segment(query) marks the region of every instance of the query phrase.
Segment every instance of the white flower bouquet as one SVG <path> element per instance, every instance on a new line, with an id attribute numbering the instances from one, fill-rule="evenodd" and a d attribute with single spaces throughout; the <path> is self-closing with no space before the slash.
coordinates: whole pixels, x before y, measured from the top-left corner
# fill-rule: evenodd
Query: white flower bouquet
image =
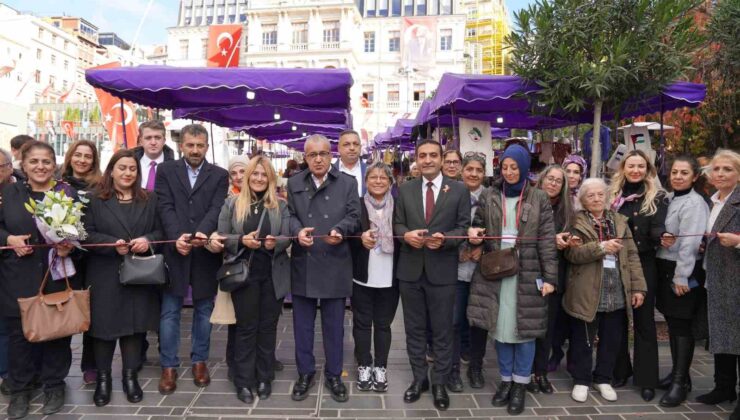
<path id="1" fill-rule="evenodd" d="M 25 207 L 34 217 L 37 228 L 48 244 L 58 244 L 66 242 L 80 248 L 80 242 L 88 238 L 82 220 L 86 200 L 81 196 L 78 202 L 68 195 L 64 184 L 56 184 L 52 190 L 46 192 L 43 199 L 37 201 L 30 198 Z M 49 253 L 49 262 L 54 280 L 62 279 L 66 276 L 73 276 L 76 272 L 70 257 L 57 257 L 54 248 Z"/>

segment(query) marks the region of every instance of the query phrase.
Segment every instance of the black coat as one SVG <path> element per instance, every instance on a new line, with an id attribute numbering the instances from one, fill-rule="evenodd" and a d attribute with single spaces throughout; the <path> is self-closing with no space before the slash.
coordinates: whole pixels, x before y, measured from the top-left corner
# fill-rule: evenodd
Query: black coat
<path id="1" fill-rule="evenodd" d="M 665 222 L 668 204 L 664 195 L 660 193 L 655 200 L 657 211 L 652 215 L 647 215 L 640 213 L 640 209 L 644 201 L 644 196 L 637 199 L 631 202 L 625 202 L 618 212 L 628 218 L 628 224 L 632 233 L 634 241 L 640 254 L 650 253 L 654 254 L 660 245 L 661 239 L 661 235 L 666 232 L 665 227 Z"/>
<path id="2" fill-rule="evenodd" d="M 307 170 L 295 175 L 288 180 L 288 207 L 290 215 L 290 235 L 296 237 L 304 227 L 313 227 L 315 236 L 326 235 L 332 230 L 336 230 L 344 236 L 354 235 L 359 227 L 358 221 L 360 212 L 360 207 L 356 179 L 331 167 L 322 185 L 317 189 L 312 178 L 311 172 Z M 312 298 L 342 298 L 352 296 L 352 262 L 348 241 L 344 240 L 337 245 L 330 245 L 320 238 L 316 238 L 312 247 L 304 248 L 295 240 L 291 250 L 291 294 Z"/>
<path id="3" fill-rule="evenodd" d="M 35 248 L 32 253 L 21 258 L 17 256 L 13 250 L 6 250 L 0 251 L 0 314 L 7 317 L 21 317 L 17 301 L 18 298 L 35 296 L 38 292 L 48 265 L 48 248 Z M 24 205 L 30 198 L 28 187 L 22 182 L 6 185 L 2 191 L 2 202 L 0 206 L 0 246 L 7 246 L 7 240 L 9 235 L 24 235 L 31 234 L 31 238 L 27 242 L 31 244 L 44 244 L 45 241 L 38 232 L 32 215 L 25 209 Z M 64 290 L 66 286 L 63 280 L 53 281 L 50 276 L 44 293 L 51 293 Z M 78 276 L 71 276 L 70 281 L 73 288 L 80 289 L 81 285 Z M 77 198 L 76 192 L 69 187 L 68 193 Z M 76 251 L 71 255 L 74 259 L 79 257 L 80 252 Z M 80 264 L 75 260 L 75 265 Z"/>
<path id="4" fill-rule="evenodd" d="M 226 198 L 229 183 L 227 170 L 204 161 L 195 185 L 191 188 L 185 161 L 181 159 L 176 161 L 166 161 L 158 166 L 155 190 L 158 198 L 158 210 L 167 240 L 176 240 L 184 233 L 194 234 L 199 231 L 207 235 L 217 230 L 219 214 Z M 221 256 L 210 252 L 204 248 L 195 248 L 186 256 L 179 255 L 174 244 L 166 244 L 163 250 L 169 269 L 170 282 L 167 290 L 174 295 L 184 297 L 187 293 L 188 284 L 192 286 L 192 296 L 194 300 L 215 297 L 217 290 L 216 272 L 221 265 Z"/>
<path id="5" fill-rule="evenodd" d="M 362 283 L 367 283 L 368 279 L 368 266 L 370 251 L 363 246 L 361 237 L 349 238 L 349 242 L 352 255 L 353 267 L 353 279 Z M 360 199 L 361 206 L 360 223 L 361 230 L 355 236 L 359 236 L 364 232 L 370 229 L 370 224 L 368 212 L 364 199 Z M 400 242 L 394 238 L 393 267 L 393 276 L 392 283 L 394 287 L 398 285 L 397 279 L 395 274 L 400 253 Z"/>
<path id="6" fill-rule="evenodd" d="M 424 215 L 421 178 L 415 179 L 402 184 L 395 202 L 394 221 L 394 235 L 403 236 L 406 232 L 421 229 L 428 229 L 428 235 L 441 231 L 446 236 L 466 236 L 471 223 L 471 206 L 470 193 L 466 186 L 460 182 L 444 177 L 441 185 L 441 189 L 436 200 L 431 222 L 427 225 Z M 400 281 L 415 282 L 419 280 L 423 271 L 425 271 L 429 282 L 436 285 L 453 285 L 457 283 L 458 257 L 458 248 L 463 239 L 446 239 L 440 249 L 432 250 L 426 248 L 416 249 L 403 242 L 400 248 L 400 255 L 396 274 Z"/>
<path id="7" fill-rule="evenodd" d="M 160 315 L 159 288 L 155 286 L 122 286 L 119 279 L 119 267 L 123 260 L 114 247 L 89 247 L 86 259 L 86 285 L 90 286 L 91 298 L 91 327 L 88 333 L 94 337 L 107 340 L 112 340 L 124 336 L 158 330 Z M 134 217 L 127 217 L 116 198 L 102 200 L 96 197 L 92 197 L 85 215 L 85 225 L 89 236 L 86 243 L 113 243 L 120 239 L 128 241 L 144 236 L 150 241 L 157 241 L 163 238 L 162 228 L 157 213 L 157 196 L 152 194 L 146 202 L 135 202 L 131 204 Z M 130 219 L 136 220 L 132 225 Z"/>

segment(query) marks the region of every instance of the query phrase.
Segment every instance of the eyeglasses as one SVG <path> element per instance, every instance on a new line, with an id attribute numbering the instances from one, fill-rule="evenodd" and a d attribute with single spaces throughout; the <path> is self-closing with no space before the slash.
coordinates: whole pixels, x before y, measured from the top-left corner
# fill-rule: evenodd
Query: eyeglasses
<path id="1" fill-rule="evenodd" d="M 544 178 L 546 182 L 556 185 L 562 185 L 563 183 L 563 179 L 561 178 L 557 178 L 552 176 L 548 176 Z"/>
<path id="2" fill-rule="evenodd" d="M 454 160 L 446 160 L 442 163 L 444 163 L 444 165 L 453 166 L 458 166 L 462 163 L 460 161 Z"/>
<path id="3" fill-rule="evenodd" d="M 12 167 L 12 162 L 5 162 L 7 163 L 0 164 L 0 169 L 5 168 Z"/>
<path id="4" fill-rule="evenodd" d="M 305 157 L 310 160 L 314 160 L 318 158 L 319 157 L 323 159 L 327 159 L 332 157 L 330 152 L 323 151 L 321 152 L 316 152 L 306 153 Z"/>
<path id="5" fill-rule="evenodd" d="M 388 182 L 391 180 L 386 176 L 369 176 L 368 179 L 370 181 L 379 181 Z"/>

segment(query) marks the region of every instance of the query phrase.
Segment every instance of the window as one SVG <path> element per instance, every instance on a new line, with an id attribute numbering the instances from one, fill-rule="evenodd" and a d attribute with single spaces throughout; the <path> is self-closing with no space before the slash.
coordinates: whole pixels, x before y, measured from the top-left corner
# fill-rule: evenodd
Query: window
<path id="1" fill-rule="evenodd" d="M 452 0 L 441 0 L 440 6 L 440 10 L 439 14 L 442 15 L 451 15 L 452 13 Z"/>
<path id="2" fill-rule="evenodd" d="M 399 86 L 397 83 L 393 83 L 388 85 L 387 100 L 389 102 L 396 102 L 396 104 L 399 100 Z M 398 106 L 397 103 L 396 106 Z"/>
<path id="3" fill-rule="evenodd" d="M 419 16 L 423 16 L 427 14 L 427 11 L 426 0 L 416 0 L 417 2 L 417 9 L 416 14 Z"/>
<path id="4" fill-rule="evenodd" d="M 364 98 L 363 103 L 363 104 L 367 103 L 369 108 L 369 106 L 374 102 L 374 86 L 371 84 L 364 84 L 362 88 L 363 90 L 362 97 Z"/>
<path id="5" fill-rule="evenodd" d="M 34 78 L 36 84 L 41 83 L 41 72 L 40 70 L 36 70 L 34 74 Z"/>
<path id="6" fill-rule="evenodd" d="M 368 0 L 367 5 L 367 15 L 368 17 L 372 17 L 376 16 L 376 0 Z"/>
<path id="7" fill-rule="evenodd" d="M 64 92 L 66 92 L 68 87 L 68 84 L 67 80 L 63 80 L 63 82 L 62 87 Z"/>
<path id="8" fill-rule="evenodd" d="M 203 38 L 202 41 L 202 58 L 206 58 L 207 60 L 208 41 L 208 38 Z"/>
<path id="9" fill-rule="evenodd" d="M 57 36 L 56 35 L 52 35 L 52 46 L 56 46 L 57 38 Z"/>
<path id="10" fill-rule="evenodd" d="M 56 57 L 53 53 L 51 56 L 51 64 L 54 65 L 56 64 Z"/>
<path id="11" fill-rule="evenodd" d="M 213 22 L 213 16 L 207 16 L 206 19 L 206 25 L 211 25 Z"/>
<path id="12" fill-rule="evenodd" d="M 293 45 L 304 45 L 308 43 L 308 26 L 307 22 L 298 22 L 293 24 Z"/>
<path id="13" fill-rule="evenodd" d="M 477 35 L 476 28 L 472 27 L 467 29 L 467 33 L 466 36 L 469 37 L 474 37 Z"/>
<path id="14" fill-rule="evenodd" d="M 42 58 L 42 51 L 41 49 L 37 49 L 37 55 L 36 53 L 37 60 L 41 60 Z"/>
<path id="15" fill-rule="evenodd" d="M 217 18 L 217 24 L 223 24 L 224 20 L 224 16 L 222 15 L 218 15 Z"/>
<path id="16" fill-rule="evenodd" d="M 401 4 L 402 0 L 391 0 L 391 16 L 400 16 L 402 8 Z"/>
<path id="17" fill-rule="evenodd" d="M 69 45 L 69 41 L 65 40 L 63 45 L 63 49 L 66 51 L 67 50 Z"/>
<path id="18" fill-rule="evenodd" d="M 262 38 L 262 45 L 277 45 L 277 24 L 268 24 L 266 25 L 262 25 L 262 31 L 263 29 Z"/>
<path id="19" fill-rule="evenodd" d="M 452 51 L 452 29 L 442 29 L 440 32 L 440 51 Z"/>
<path id="20" fill-rule="evenodd" d="M 392 52 L 396 52 L 400 51 L 400 31 L 389 31 L 389 51 Z"/>
<path id="21" fill-rule="evenodd" d="M 246 22 L 247 20 L 247 7 L 246 5 L 242 5 L 239 9 L 240 10 L 239 21 L 240 22 Z"/>
<path id="22" fill-rule="evenodd" d="M 179 41 L 180 57 L 182 59 L 187 59 L 188 57 L 189 41 L 186 39 L 182 39 Z"/>
<path id="23" fill-rule="evenodd" d="M 53 89 L 55 89 L 55 76 L 51 75 L 49 77 L 49 86 Z"/>
<path id="24" fill-rule="evenodd" d="M 413 100 L 416 101 L 423 101 L 426 96 L 425 84 L 423 83 L 414 83 L 413 88 Z"/>
<path id="25" fill-rule="evenodd" d="M 338 44 L 340 39 L 340 32 L 339 21 L 328 21 L 324 23 L 323 38 L 323 42 L 326 44 L 332 44 L 336 43 L 336 46 L 332 45 L 328 45 L 327 47 L 331 47 L 338 48 Z"/>
<path id="26" fill-rule="evenodd" d="M 388 15 L 388 0 L 379 0 L 379 11 L 378 15 L 381 16 L 387 17 Z"/>
<path id="27" fill-rule="evenodd" d="M 38 31 L 38 37 L 39 39 L 43 39 L 44 35 L 44 30 L 43 28 L 39 28 Z"/>
<path id="28" fill-rule="evenodd" d="M 478 9 L 474 7 L 473 7 L 468 10 L 467 15 L 468 19 L 478 19 Z"/>
<path id="29" fill-rule="evenodd" d="M 413 0 L 404 0 L 404 15 L 407 16 L 412 16 L 414 15 L 413 4 Z"/>
<path id="30" fill-rule="evenodd" d="M 365 32 L 364 35 L 364 52 L 368 53 L 375 52 L 375 32 Z"/>
<path id="31" fill-rule="evenodd" d="M 69 66 L 69 62 L 68 60 L 64 60 L 64 70 L 68 70 Z"/>

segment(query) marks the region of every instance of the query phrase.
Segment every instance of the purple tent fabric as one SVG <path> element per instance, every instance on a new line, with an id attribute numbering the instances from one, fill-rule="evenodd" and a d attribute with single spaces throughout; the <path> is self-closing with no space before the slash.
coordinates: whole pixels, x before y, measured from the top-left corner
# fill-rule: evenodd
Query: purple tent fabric
<path id="1" fill-rule="evenodd" d="M 415 123 L 415 119 L 399 119 L 391 130 L 391 139 L 395 141 L 402 141 L 410 139 L 411 134 Z"/>
<path id="2" fill-rule="evenodd" d="M 313 134 L 320 134 L 330 138 L 337 139 L 339 133 L 347 127 L 342 124 L 308 124 L 283 120 L 274 122 L 254 125 L 249 126 L 233 127 L 233 129 L 243 131 L 256 138 L 273 141 L 284 139 L 293 139 L 307 136 Z M 297 130 L 292 130 L 294 125 Z"/>
<path id="3" fill-rule="evenodd" d="M 350 72 L 345 69 L 296 69 L 262 68 L 189 68 L 162 66 L 139 66 L 86 70 L 86 79 L 93 87 L 99 88 L 120 98 L 150 107 L 167 109 L 240 105 L 252 103 L 268 105 L 298 105 L 349 109 L 350 103 L 349 91 L 353 83 Z M 247 99 L 247 92 L 254 92 L 254 99 Z"/>
<path id="4" fill-rule="evenodd" d="M 280 120 L 297 121 L 304 123 L 327 124 L 343 124 L 345 128 L 351 124 L 351 120 L 346 109 L 338 108 L 313 108 L 309 109 L 300 107 L 278 106 L 272 107 L 261 105 L 242 105 L 240 106 L 209 108 L 177 108 L 173 114 L 173 118 L 191 119 L 202 121 L 211 122 L 222 127 L 233 128 L 256 124 L 260 124 L 273 121 L 276 113 L 280 114 Z"/>

